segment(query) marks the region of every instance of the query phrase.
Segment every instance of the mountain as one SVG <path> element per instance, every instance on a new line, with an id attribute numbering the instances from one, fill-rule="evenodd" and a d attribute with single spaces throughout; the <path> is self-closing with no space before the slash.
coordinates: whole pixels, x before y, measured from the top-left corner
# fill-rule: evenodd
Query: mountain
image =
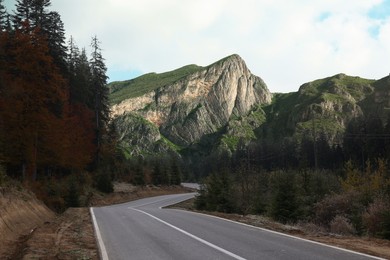
<path id="1" fill-rule="evenodd" d="M 301 86 L 297 92 L 271 94 L 262 79 L 252 74 L 239 55 L 232 55 L 206 67 L 190 65 L 168 72 L 159 74 L 150 73 L 128 81 L 110 83 L 113 120 L 120 136 L 122 146 L 128 154 L 147 154 L 173 152 L 179 153 L 209 152 L 213 150 L 235 150 L 241 139 L 245 143 L 254 140 L 280 141 L 288 136 L 300 141 L 304 136 L 324 135 L 330 144 L 341 144 L 345 129 L 352 119 L 359 117 L 379 117 L 385 125 L 390 106 L 390 81 L 388 77 L 378 80 L 367 79 L 340 74 L 306 83 Z"/>
<path id="2" fill-rule="evenodd" d="M 252 74 L 240 56 L 232 55 L 206 67 L 191 65 L 169 72 L 160 74 L 147 74 L 130 81 L 110 83 L 113 120 L 119 131 L 121 140 L 123 145 L 129 153 L 177 151 L 192 146 L 200 144 L 206 140 L 225 147 L 234 146 L 240 138 L 250 139 L 255 137 L 253 129 L 260 126 L 266 118 L 261 106 L 271 103 L 272 96 L 262 79 Z"/>
<path id="3" fill-rule="evenodd" d="M 311 133 L 315 130 L 317 134 L 321 133 L 325 133 L 329 142 L 333 142 L 340 143 L 344 132 L 345 128 L 351 119 L 364 115 L 364 110 L 361 104 L 374 93 L 375 89 L 373 85 L 375 80 L 364 79 L 359 77 L 353 77 L 343 74 L 339 74 L 334 76 L 309 82 L 302 85 L 297 92 L 282 94 L 275 94 L 272 104 L 265 108 L 267 116 L 267 121 L 262 127 L 264 135 L 276 139 L 286 136 L 295 136 L 299 138 L 304 134 Z M 273 129 L 279 129 L 279 131 L 273 131 Z"/>

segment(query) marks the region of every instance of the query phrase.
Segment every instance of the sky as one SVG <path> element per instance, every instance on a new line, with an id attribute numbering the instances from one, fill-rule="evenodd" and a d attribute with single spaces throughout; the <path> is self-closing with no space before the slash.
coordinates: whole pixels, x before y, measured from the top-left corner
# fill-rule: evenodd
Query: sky
<path id="1" fill-rule="evenodd" d="M 379 79 L 390 74 L 390 0 L 224 0 L 52 0 L 51 10 L 60 12 L 68 38 L 71 34 L 79 47 L 86 47 L 88 51 L 91 39 L 95 35 L 99 38 L 108 70 L 109 81 L 126 80 L 151 72 L 165 72 L 190 64 L 205 66 L 232 54 L 238 54 L 243 58 L 251 72 L 264 80 L 271 92 L 296 92 L 301 84 L 340 73 L 372 79 Z M 7 10 L 12 13 L 14 9 L 15 0 L 4 0 Z"/>

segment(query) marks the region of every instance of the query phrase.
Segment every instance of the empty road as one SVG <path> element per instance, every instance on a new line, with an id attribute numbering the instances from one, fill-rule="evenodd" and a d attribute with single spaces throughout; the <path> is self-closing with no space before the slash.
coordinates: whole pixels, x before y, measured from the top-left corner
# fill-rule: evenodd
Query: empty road
<path id="1" fill-rule="evenodd" d="M 197 260 L 202 259 L 286 259 L 290 260 L 299 259 L 317 260 L 334 259 L 381 259 L 335 248 L 266 230 L 245 225 L 201 214 L 172 209 L 161 208 L 193 197 L 195 193 L 188 194 L 169 195 L 143 199 L 127 203 L 105 207 L 91 208 L 103 259 L 176 259 L 180 260 L 191 259 Z"/>

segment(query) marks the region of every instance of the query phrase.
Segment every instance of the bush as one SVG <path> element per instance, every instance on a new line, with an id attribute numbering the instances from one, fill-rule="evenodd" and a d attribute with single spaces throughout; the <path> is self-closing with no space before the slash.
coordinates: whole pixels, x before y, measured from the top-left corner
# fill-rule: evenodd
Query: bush
<path id="1" fill-rule="evenodd" d="M 195 203 L 197 209 L 202 209 L 212 211 L 216 211 L 228 213 L 235 212 L 236 208 L 234 205 L 233 196 L 232 181 L 230 177 L 227 173 L 223 172 L 219 174 L 213 174 L 209 176 L 206 180 L 205 184 L 202 188 L 199 196 L 197 196 Z"/>
<path id="2" fill-rule="evenodd" d="M 367 210 L 363 215 L 363 224 L 369 234 L 375 236 L 387 239 L 390 239 L 390 198 L 384 197 L 380 198 L 377 198 L 374 202 L 370 204 Z"/>
<path id="3" fill-rule="evenodd" d="M 113 185 L 111 177 L 108 173 L 103 171 L 99 171 L 96 176 L 95 181 L 95 185 L 98 190 L 105 193 L 110 193 L 114 191 Z"/>
<path id="4" fill-rule="evenodd" d="M 326 197 L 315 205 L 315 222 L 319 225 L 321 225 L 329 229 L 332 221 L 339 215 L 345 217 L 349 219 L 356 230 L 360 232 L 362 227 L 361 218 L 364 211 L 364 206 L 360 200 L 360 194 L 355 192 L 349 192 L 347 193 L 330 195 Z"/>
<path id="5" fill-rule="evenodd" d="M 353 226 L 349 220 L 349 219 L 343 216 L 339 215 L 337 215 L 330 223 L 330 232 L 337 234 L 344 235 L 354 235 L 356 232 L 355 228 Z"/>

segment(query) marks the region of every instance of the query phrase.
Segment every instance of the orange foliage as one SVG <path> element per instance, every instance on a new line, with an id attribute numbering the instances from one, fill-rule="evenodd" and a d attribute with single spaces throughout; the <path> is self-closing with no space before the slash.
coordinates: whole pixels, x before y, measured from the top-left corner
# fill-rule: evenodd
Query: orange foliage
<path id="1" fill-rule="evenodd" d="M 48 166 L 72 169 L 83 169 L 90 162 L 95 148 L 93 142 L 94 136 L 92 112 L 82 105 L 70 105 L 69 96 L 69 86 L 59 70 L 54 64 L 52 58 L 49 53 L 47 40 L 39 33 L 39 29 L 31 30 L 17 30 L 13 33 L 1 32 L 0 39 L 0 142 L 4 162 L 16 165 L 23 165 L 30 180 L 34 178 L 38 168 Z"/>

